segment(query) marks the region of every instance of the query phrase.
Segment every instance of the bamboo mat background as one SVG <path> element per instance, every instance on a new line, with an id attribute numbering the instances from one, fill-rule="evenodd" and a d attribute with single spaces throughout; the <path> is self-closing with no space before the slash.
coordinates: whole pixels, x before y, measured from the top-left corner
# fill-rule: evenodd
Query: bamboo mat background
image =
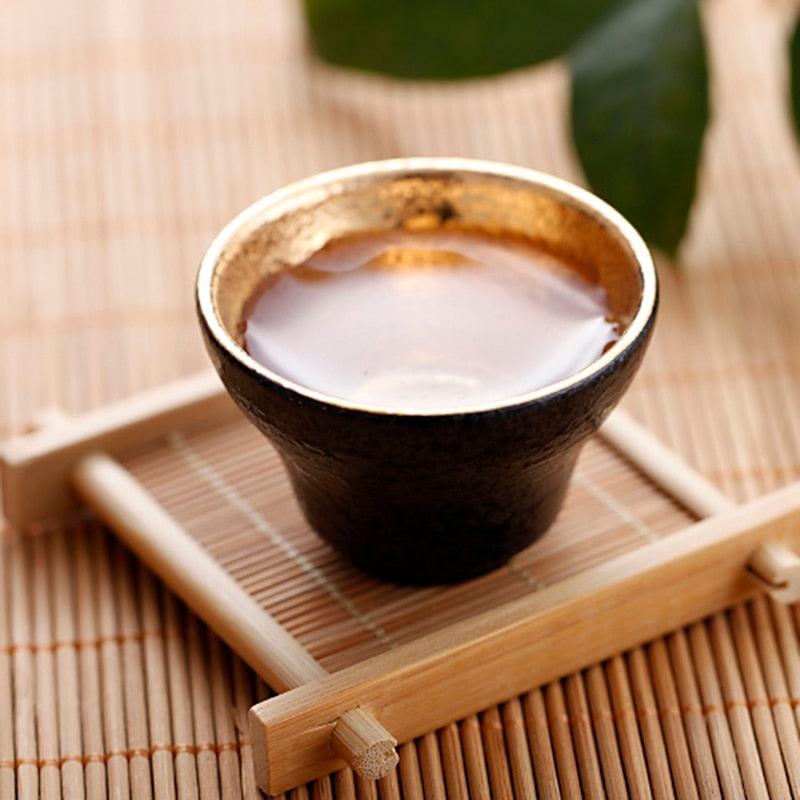
<path id="1" fill-rule="evenodd" d="M 558 64 L 460 85 L 406 84 L 324 68 L 306 57 L 298 8 L 288 0 L 122 2 L 32 0 L 3 7 L 0 53 L 0 438 L 21 432 L 42 407 L 58 406 L 77 413 L 207 366 L 194 323 L 191 287 L 198 259 L 211 237 L 238 209 L 280 184 L 325 168 L 372 158 L 417 154 L 477 156 L 520 163 L 580 181 L 564 124 L 566 77 Z M 0 602 L 0 797 L 255 797 L 244 719 L 247 707 L 269 693 L 229 651 L 90 519 L 81 518 L 26 532 L 3 531 Z M 707 140 L 701 189 L 679 270 L 661 263 L 663 307 L 654 344 L 624 406 L 734 499 L 745 500 L 800 478 L 800 225 L 800 162 L 784 110 L 786 79 L 782 53 L 791 7 L 776 0 L 711 0 L 704 5 L 713 66 L 714 122 Z M 399 774 L 375 787 L 344 773 L 293 793 L 298 797 L 479 797 L 538 796 L 800 797 L 800 657 L 798 612 L 759 599 L 403 746 Z M 658 536 L 680 522 L 681 513 L 667 503 Z M 351 657 L 329 650 L 329 664 Z"/>

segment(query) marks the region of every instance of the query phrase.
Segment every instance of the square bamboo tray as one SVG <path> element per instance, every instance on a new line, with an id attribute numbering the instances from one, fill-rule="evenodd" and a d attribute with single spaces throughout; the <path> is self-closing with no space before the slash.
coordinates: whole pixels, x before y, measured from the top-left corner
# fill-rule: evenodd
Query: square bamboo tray
<path id="1" fill-rule="evenodd" d="M 315 536 L 301 517 L 275 452 L 239 415 L 212 375 L 200 375 L 81 417 L 58 422 L 7 444 L 2 452 L 4 514 L 16 527 L 74 511 L 76 491 L 120 538 L 280 694 L 249 709 L 256 775 L 263 790 L 275 794 L 350 764 L 367 777 L 379 777 L 395 765 L 394 746 L 735 604 L 766 588 L 781 601 L 797 599 L 798 561 L 790 549 L 800 545 L 800 488 L 792 486 L 738 509 L 623 414 L 616 415 L 583 450 L 564 510 L 553 530 L 502 569 L 462 585 L 419 589 L 382 583 L 357 572 Z"/>

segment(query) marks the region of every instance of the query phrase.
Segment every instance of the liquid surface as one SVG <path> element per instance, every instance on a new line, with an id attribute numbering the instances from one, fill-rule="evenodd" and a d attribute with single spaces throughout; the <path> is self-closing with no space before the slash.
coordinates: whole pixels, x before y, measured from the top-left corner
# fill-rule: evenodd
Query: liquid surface
<path id="1" fill-rule="evenodd" d="M 457 408 L 507 400 L 561 380 L 591 364 L 618 336 L 616 323 L 609 320 L 605 292 L 564 263 L 526 242 L 477 232 L 438 230 L 430 232 L 393 231 L 347 237 L 329 244 L 302 265 L 273 277 L 254 301 L 246 323 L 245 344 L 251 356 L 283 377 L 331 396 L 366 405 L 412 411 Z"/>

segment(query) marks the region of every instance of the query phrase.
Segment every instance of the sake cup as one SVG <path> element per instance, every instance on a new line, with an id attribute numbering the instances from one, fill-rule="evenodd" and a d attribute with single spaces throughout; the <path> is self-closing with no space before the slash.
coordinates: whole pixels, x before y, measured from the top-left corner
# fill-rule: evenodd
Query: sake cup
<path id="1" fill-rule="evenodd" d="M 317 175 L 270 194 L 238 215 L 217 235 L 204 256 L 197 276 L 196 297 L 200 325 L 211 360 L 231 397 L 280 454 L 303 513 L 314 530 L 355 565 L 381 579 L 416 585 L 464 581 L 499 567 L 542 535 L 553 523 L 561 507 L 580 448 L 619 401 L 638 368 L 651 335 L 657 307 L 657 277 L 649 251 L 637 232 L 619 213 L 591 193 L 554 177 L 516 166 L 454 158 L 410 158 L 360 164 Z M 416 219 L 435 220 L 438 216 L 490 231 L 521 236 L 578 263 L 605 292 L 609 308 L 620 327 L 619 337 L 598 358 L 569 376 L 510 398 L 501 397 L 466 406 L 416 409 L 348 400 L 300 383 L 260 363 L 248 353 L 243 338 L 244 318 L 266 277 L 300 264 L 329 242 L 349 234 L 398 229 Z"/>

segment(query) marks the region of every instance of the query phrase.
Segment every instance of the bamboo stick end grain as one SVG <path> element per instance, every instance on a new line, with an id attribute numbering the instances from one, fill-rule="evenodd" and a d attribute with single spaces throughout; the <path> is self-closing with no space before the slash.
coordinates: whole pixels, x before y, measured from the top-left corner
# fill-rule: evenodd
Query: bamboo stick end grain
<path id="1" fill-rule="evenodd" d="M 358 774 L 369 780 L 376 780 L 384 777 L 393 771 L 400 760 L 396 750 L 397 742 L 376 719 L 360 708 L 347 711 L 337 719 L 331 738 L 331 744 L 338 754 L 355 769 Z"/>
<path id="2" fill-rule="evenodd" d="M 761 544 L 756 550 L 750 560 L 748 566 L 751 573 L 768 593 L 778 602 L 787 604 L 797 602 L 800 598 L 800 557 L 784 543 L 779 541 L 768 541 Z"/>

